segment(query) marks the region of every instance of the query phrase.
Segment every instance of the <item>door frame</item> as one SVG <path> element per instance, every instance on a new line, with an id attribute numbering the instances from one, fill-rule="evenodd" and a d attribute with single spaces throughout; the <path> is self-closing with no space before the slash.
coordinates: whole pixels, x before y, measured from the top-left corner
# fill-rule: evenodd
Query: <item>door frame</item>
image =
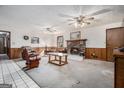
<path id="1" fill-rule="evenodd" d="M 9 31 L 4 30 L 0 30 L 0 32 L 4 32 L 9 33 L 9 52 L 6 54 L 10 57 L 8 58 L 11 58 L 11 32 Z"/>
<path id="2" fill-rule="evenodd" d="M 5 42 L 4 37 L 0 37 L 1 38 L 3 38 L 3 45 L 6 43 L 4 42 L 4 40 Z M 3 48 L 5 48 L 4 46 Z M 5 52 L 5 49 L 4 50 Z M 2 54 L 3 54 L 3 53 L 2 52 Z"/>
<path id="3" fill-rule="evenodd" d="M 108 54 L 107 47 L 107 31 L 110 30 L 115 29 L 124 28 L 124 27 L 113 27 L 115 28 L 110 28 L 106 29 L 106 61 L 108 61 L 107 58 L 108 60 L 107 55 Z"/>

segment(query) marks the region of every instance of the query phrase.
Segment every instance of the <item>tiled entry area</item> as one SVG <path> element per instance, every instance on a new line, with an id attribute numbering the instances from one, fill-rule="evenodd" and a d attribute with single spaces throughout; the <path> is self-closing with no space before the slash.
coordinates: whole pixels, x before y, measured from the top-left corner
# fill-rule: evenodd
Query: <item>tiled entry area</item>
<path id="1" fill-rule="evenodd" d="M 39 87 L 26 73 L 18 67 L 18 65 L 11 60 L 0 60 L 0 84 L 12 84 L 12 87 L 15 88 L 39 88 Z"/>

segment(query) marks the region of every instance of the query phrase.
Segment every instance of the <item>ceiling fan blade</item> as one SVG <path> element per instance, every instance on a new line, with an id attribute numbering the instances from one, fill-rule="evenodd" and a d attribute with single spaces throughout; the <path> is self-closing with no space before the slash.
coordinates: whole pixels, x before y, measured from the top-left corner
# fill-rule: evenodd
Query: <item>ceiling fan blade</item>
<path id="1" fill-rule="evenodd" d="M 111 11 L 113 10 L 107 9 L 101 9 L 103 10 L 99 10 L 89 15 L 92 16 L 93 16 L 106 13 Z"/>
<path id="2" fill-rule="evenodd" d="M 71 25 L 75 23 L 70 23 L 67 25 Z"/>
<path id="3" fill-rule="evenodd" d="M 55 32 L 57 32 L 57 30 L 52 30 Z"/>
<path id="4" fill-rule="evenodd" d="M 45 31 L 52 32 L 51 30 L 47 30 Z"/>
<path id="5" fill-rule="evenodd" d="M 85 20 L 94 20 L 94 17 L 92 17 L 84 19 Z"/>
<path id="6" fill-rule="evenodd" d="M 91 23 L 89 22 L 83 22 L 89 25 Z"/>
<path id="7" fill-rule="evenodd" d="M 51 29 L 55 27 L 59 26 L 59 24 L 54 24 L 56 25 L 52 25 L 52 26 L 48 28 L 52 28 Z"/>
<path id="8" fill-rule="evenodd" d="M 76 17 L 72 18 L 77 20 L 79 18 L 80 17 Z"/>
<path id="9" fill-rule="evenodd" d="M 74 21 L 74 19 L 69 19 L 66 21 Z"/>
<path id="10" fill-rule="evenodd" d="M 70 18 L 70 17 L 72 18 L 75 17 L 70 15 L 64 14 L 59 13 L 59 16 L 62 17 Z"/>
<path id="11" fill-rule="evenodd" d="M 46 31 L 44 30 L 39 30 L 42 31 Z"/>
<path id="12" fill-rule="evenodd" d="M 50 28 L 48 29 L 47 30 L 47 31 L 52 32 L 56 32 L 56 29 L 52 29 Z"/>

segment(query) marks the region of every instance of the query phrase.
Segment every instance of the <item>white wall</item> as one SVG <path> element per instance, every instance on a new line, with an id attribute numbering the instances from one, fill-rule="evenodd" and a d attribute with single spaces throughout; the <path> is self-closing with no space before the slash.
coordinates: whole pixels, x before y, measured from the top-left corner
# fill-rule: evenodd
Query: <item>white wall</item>
<path id="1" fill-rule="evenodd" d="M 92 28 L 86 29 L 84 29 L 84 32 L 83 37 L 88 39 L 87 43 L 87 47 L 90 48 L 106 48 L 106 29 L 117 27 L 121 27 L 121 22 L 119 22 L 117 23 L 109 24 L 105 25 Z"/>
<path id="2" fill-rule="evenodd" d="M 93 27 L 89 28 L 75 29 L 71 30 L 71 32 L 80 31 L 81 31 L 81 38 L 84 39 L 88 39 L 87 42 L 87 47 L 90 48 L 105 48 L 106 46 L 106 29 L 111 28 L 117 27 L 121 27 L 122 23 L 123 22 L 116 22 L 118 23 L 114 23 L 100 26 Z M 64 42 L 65 40 L 64 44 L 65 48 L 66 46 L 66 40 L 70 40 L 70 32 L 68 31 L 64 31 L 66 32 L 58 35 L 63 35 L 64 37 Z"/>
<path id="3" fill-rule="evenodd" d="M 54 39 L 54 36 L 50 34 L 46 34 L 40 31 L 35 30 L 31 30 L 22 28 L 13 28 L 15 29 L 11 28 L 2 26 L 1 28 L 0 26 L 0 30 L 6 31 L 10 31 L 11 33 L 11 48 L 19 48 L 23 46 L 39 47 L 45 47 L 47 44 L 47 46 L 51 46 L 54 44 L 52 43 Z M 31 44 L 31 37 L 39 37 L 40 39 L 40 43 L 38 44 Z M 29 36 L 29 40 L 24 40 L 23 37 L 25 35 Z"/>
<path id="4" fill-rule="evenodd" d="M 116 23 L 110 24 L 99 26 L 89 28 L 85 28 L 79 29 L 72 28 L 68 29 L 66 27 L 64 31 L 63 29 L 61 30 L 65 32 L 57 35 L 56 35 L 44 33 L 42 31 L 35 29 L 31 29 L 33 28 L 28 27 L 28 25 L 25 26 L 23 25 L 12 27 L 0 26 L 0 30 L 10 31 L 11 33 L 11 48 L 19 48 L 23 46 L 39 47 L 43 47 L 47 45 L 48 46 L 57 46 L 56 42 L 57 40 L 57 36 L 63 35 L 64 37 L 64 47 L 66 47 L 67 43 L 66 45 L 66 40 L 70 40 L 70 32 L 81 31 L 81 38 L 84 39 L 88 39 L 87 43 L 87 47 L 90 48 L 105 48 L 106 46 L 106 29 L 115 27 L 119 27 L 122 26 L 122 22 L 120 22 Z M 39 37 L 40 39 L 40 43 L 38 44 L 31 44 L 31 37 Z M 23 37 L 24 35 L 28 35 L 29 36 L 29 40 L 24 40 Z"/>
<path id="5" fill-rule="evenodd" d="M 33 31 L 35 32 L 31 31 L 20 32 L 22 31 L 18 32 L 14 32 L 14 34 L 12 31 L 11 40 L 12 40 L 11 44 L 12 46 L 10 47 L 15 48 L 17 48 L 23 46 L 39 47 L 43 47 L 47 45 L 47 46 L 51 46 L 51 43 L 53 38 L 52 37 L 54 36 L 43 34 L 45 33 L 39 32 Z M 40 41 L 40 43 L 38 44 L 32 44 L 31 41 L 31 37 L 39 37 Z M 29 40 L 24 40 L 23 37 L 25 35 L 29 36 Z"/>

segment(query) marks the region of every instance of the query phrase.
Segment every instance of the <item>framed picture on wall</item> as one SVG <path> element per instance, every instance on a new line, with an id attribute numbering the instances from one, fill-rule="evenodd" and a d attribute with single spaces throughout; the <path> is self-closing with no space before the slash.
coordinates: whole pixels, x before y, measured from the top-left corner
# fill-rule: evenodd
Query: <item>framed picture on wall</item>
<path id="1" fill-rule="evenodd" d="M 70 35 L 70 39 L 72 40 L 76 40 L 81 39 L 81 31 L 76 31 L 78 32 L 71 32 Z"/>
<path id="2" fill-rule="evenodd" d="M 31 39 L 31 43 L 34 44 L 39 44 L 39 37 L 32 37 Z"/>
<path id="3" fill-rule="evenodd" d="M 57 39 L 57 47 L 63 47 L 63 42 L 64 40 L 63 36 L 58 36 Z"/>

